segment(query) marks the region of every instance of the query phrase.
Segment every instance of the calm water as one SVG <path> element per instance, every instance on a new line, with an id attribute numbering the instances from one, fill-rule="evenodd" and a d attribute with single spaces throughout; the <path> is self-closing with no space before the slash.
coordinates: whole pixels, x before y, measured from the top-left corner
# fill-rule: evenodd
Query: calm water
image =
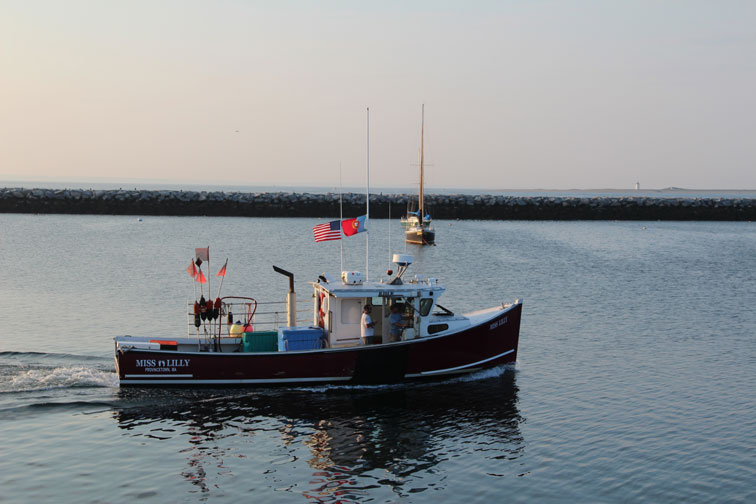
<path id="1" fill-rule="evenodd" d="M 378 502 L 573 502 L 755 502 L 756 493 L 756 223 L 593 222 L 436 222 L 439 246 L 412 250 L 417 261 L 412 271 L 442 278 L 448 289 L 441 304 L 459 312 L 525 298 L 518 364 L 447 382 L 407 386 L 200 390 L 119 390 L 113 370 L 112 337 L 121 334 L 175 337 L 184 332 L 183 303 L 194 296 L 185 268 L 195 246 L 211 245 L 212 273 L 230 257 L 224 292 L 283 301 L 288 282 L 271 270 L 272 263 L 295 272 L 300 304 L 309 302 L 307 282 L 321 272 L 339 270 L 339 242 L 313 243 L 311 228 L 318 219 L 189 218 L 97 216 L 0 215 L 0 290 L 4 297 L 0 331 L 0 497 L 3 502 Z M 370 273 L 376 278 L 386 269 L 389 252 L 387 220 L 371 221 Z M 364 240 L 360 236 L 344 240 L 347 267 L 364 269 Z M 392 228 L 395 252 L 404 250 L 397 221 Z"/>

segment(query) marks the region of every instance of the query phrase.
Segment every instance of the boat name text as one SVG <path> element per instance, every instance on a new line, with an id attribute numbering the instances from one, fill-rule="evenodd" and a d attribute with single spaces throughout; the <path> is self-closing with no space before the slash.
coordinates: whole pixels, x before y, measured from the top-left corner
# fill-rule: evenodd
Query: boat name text
<path id="1" fill-rule="evenodd" d="M 135 366 L 144 368 L 144 372 L 162 372 L 177 371 L 177 368 L 189 366 L 190 359 L 168 359 L 164 360 L 150 359 L 138 359 Z"/>
<path id="2" fill-rule="evenodd" d="M 507 316 L 503 318 L 498 320 L 490 324 L 489 330 L 492 330 L 503 325 L 507 323 Z"/>

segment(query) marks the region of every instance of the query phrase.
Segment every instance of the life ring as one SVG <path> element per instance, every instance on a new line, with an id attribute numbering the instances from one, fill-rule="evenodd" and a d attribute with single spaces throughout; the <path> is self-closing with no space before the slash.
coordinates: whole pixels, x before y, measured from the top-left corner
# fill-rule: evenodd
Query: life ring
<path id="1" fill-rule="evenodd" d="M 322 291 L 318 296 L 318 326 L 324 329 L 324 322 L 325 314 L 324 305 L 325 295 Z"/>

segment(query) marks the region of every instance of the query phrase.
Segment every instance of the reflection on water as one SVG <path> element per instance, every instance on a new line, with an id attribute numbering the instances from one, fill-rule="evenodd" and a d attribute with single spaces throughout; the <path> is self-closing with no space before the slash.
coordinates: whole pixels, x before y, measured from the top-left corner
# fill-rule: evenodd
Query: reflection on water
<path id="1" fill-rule="evenodd" d="M 180 475 L 193 486 L 188 492 L 221 492 L 225 478 L 244 477 L 254 481 L 256 474 L 261 483 L 280 491 L 299 493 L 309 501 L 321 502 L 332 501 L 347 502 L 364 499 L 373 488 L 386 487 L 398 497 L 422 490 L 421 475 L 433 472 L 439 464 L 463 452 L 478 453 L 480 458 L 506 460 L 519 459 L 525 445 L 518 427 L 522 419 L 518 410 L 515 370 L 509 368 L 496 371 L 500 375 L 484 378 L 388 387 L 329 387 L 301 389 L 171 390 L 126 389 L 120 392 L 121 400 L 113 415 L 119 427 L 132 436 L 141 436 L 168 444 L 160 449 L 179 453 L 187 461 Z M 312 476 L 306 481 L 301 477 L 305 467 L 309 467 Z M 443 485 L 437 478 L 431 485 Z"/>

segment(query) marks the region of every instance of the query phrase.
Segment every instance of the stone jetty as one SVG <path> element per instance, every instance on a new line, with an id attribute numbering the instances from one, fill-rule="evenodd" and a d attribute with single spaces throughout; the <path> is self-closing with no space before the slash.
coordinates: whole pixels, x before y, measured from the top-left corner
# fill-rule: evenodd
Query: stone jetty
<path id="1" fill-rule="evenodd" d="M 274 217 L 339 217 L 339 195 L 335 193 L 302 193 L 276 192 L 254 193 L 240 192 L 160 190 L 112 190 L 0 188 L 0 213 L 119 214 L 126 215 L 223 216 Z M 643 196 L 599 197 L 509 196 L 499 195 L 429 194 L 425 201 L 435 219 L 526 220 L 711 220 L 756 221 L 756 198 L 658 198 Z M 398 218 L 404 211 L 413 194 L 371 194 L 370 210 L 373 217 L 386 218 L 391 204 L 391 215 Z M 345 193 L 343 197 L 343 214 L 349 216 L 365 213 L 365 194 Z"/>

